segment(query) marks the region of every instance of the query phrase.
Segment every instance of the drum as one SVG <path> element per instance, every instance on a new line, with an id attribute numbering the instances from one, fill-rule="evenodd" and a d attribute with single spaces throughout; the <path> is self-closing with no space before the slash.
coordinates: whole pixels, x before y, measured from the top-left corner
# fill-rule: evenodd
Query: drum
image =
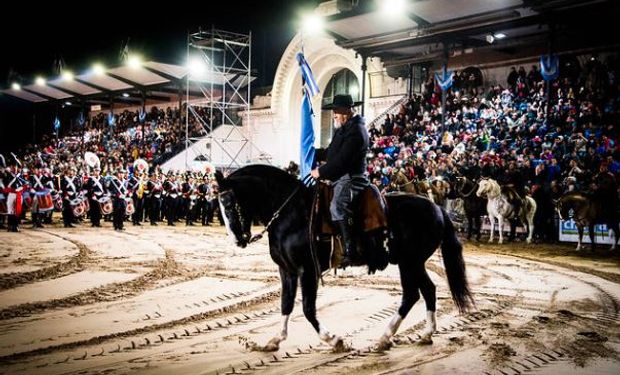
<path id="1" fill-rule="evenodd" d="M 86 212 L 86 207 L 84 203 L 84 200 L 80 198 L 73 199 L 70 203 L 72 210 L 73 213 L 75 217 L 82 217 Z"/>
<path id="2" fill-rule="evenodd" d="M 31 210 L 33 203 L 34 194 L 30 194 L 32 193 L 25 191 L 23 192 L 22 193 L 22 201 L 28 211 Z"/>
<path id="3" fill-rule="evenodd" d="M 133 200 L 130 198 L 125 198 L 126 204 L 126 215 L 130 215 L 134 214 L 135 210 L 133 203 Z"/>
<path id="4" fill-rule="evenodd" d="M 113 205 L 111 200 L 109 196 L 103 196 L 97 200 L 99 204 L 100 212 L 101 210 L 102 215 L 107 215 L 112 214 L 113 210 Z"/>
<path id="5" fill-rule="evenodd" d="M 89 200 L 85 197 L 80 198 L 82 199 L 85 209 L 86 212 L 89 212 L 90 208 L 90 204 Z"/>
<path id="6" fill-rule="evenodd" d="M 61 195 L 54 191 L 52 193 L 52 198 L 54 206 L 54 209 L 59 212 L 63 210 L 62 209 L 63 204 Z"/>
<path id="7" fill-rule="evenodd" d="M 43 190 L 45 191 L 36 192 L 35 195 L 37 201 L 38 213 L 42 213 L 50 211 L 54 209 L 54 204 L 51 193 L 49 190 Z"/>

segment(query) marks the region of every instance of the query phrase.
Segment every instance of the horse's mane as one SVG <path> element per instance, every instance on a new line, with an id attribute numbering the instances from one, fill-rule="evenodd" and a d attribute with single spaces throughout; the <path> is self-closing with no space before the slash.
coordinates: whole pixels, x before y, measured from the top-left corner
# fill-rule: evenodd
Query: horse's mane
<path id="1" fill-rule="evenodd" d="M 268 165 L 254 164 L 256 165 L 251 165 L 245 166 L 231 173 L 227 178 L 233 180 L 245 177 L 257 177 L 264 178 L 276 184 L 297 184 L 302 183 L 296 177 L 281 169 Z"/>
<path id="2" fill-rule="evenodd" d="M 587 195 L 582 192 L 578 191 L 571 191 L 564 194 L 559 198 L 563 200 L 569 199 L 576 200 L 588 200 L 588 199 Z"/>

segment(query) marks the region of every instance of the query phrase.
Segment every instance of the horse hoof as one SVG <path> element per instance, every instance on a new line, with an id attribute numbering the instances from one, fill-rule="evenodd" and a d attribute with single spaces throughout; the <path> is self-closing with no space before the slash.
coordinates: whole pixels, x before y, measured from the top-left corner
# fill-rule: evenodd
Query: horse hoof
<path id="1" fill-rule="evenodd" d="M 261 346 L 256 343 L 252 342 L 246 343 L 246 348 L 250 350 L 250 351 L 269 352 L 278 351 L 279 349 L 279 344 L 282 340 L 278 337 L 273 337 L 266 345 L 262 346 Z"/>
<path id="2" fill-rule="evenodd" d="M 430 335 L 429 336 L 425 335 L 420 338 L 420 339 L 417 343 L 417 345 L 423 345 L 421 346 L 432 345 L 433 343 L 433 341 Z"/>
<path id="3" fill-rule="evenodd" d="M 393 344 L 389 339 L 387 340 L 380 340 L 377 344 L 374 349 L 374 351 L 379 352 L 381 352 L 389 350 L 393 345 Z"/>
<path id="4" fill-rule="evenodd" d="M 338 337 L 332 341 L 332 351 L 335 353 L 340 353 L 345 352 L 351 350 L 345 344 L 342 338 Z"/>

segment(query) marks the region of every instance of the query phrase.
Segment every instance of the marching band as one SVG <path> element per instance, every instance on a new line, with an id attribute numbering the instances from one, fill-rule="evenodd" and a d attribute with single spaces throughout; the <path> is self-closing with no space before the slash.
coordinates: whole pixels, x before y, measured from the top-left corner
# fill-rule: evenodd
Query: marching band
<path id="1" fill-rule="evenodd" d="M 51 170 L 43 165 L 38 165 L 29 170 L 19 164 L 9 167 L 0 163 L 0 229 L 5 227 L 9 231 L 18 232 L 20 222 L 26 219 L 27 212 L 30 212 L 33 228 L 42 228 L 44 223 L 51 224 L 53 211 L 62 211 L 63 227 L 74 227 L 78 222 L 89 219 L 92 227 L 101 227 L 101 219 L 111 221 L 115 230 L 124 231 L 124 222 L 130 218 L 133 225 L 140 226 L 143 221 L 149 221 L 152 226 L 165 219 L 170 226 L 183 219 L 188 227 L 199 221 L 204 226 L 211 224 L 218 209 L 217 200 L 217 187 L 209 172 L 201 173 L 176 173 L 170 172 L 165 176 L 157 170 L 149 170 L 148 162 L 138 158 L 130 170 L 119 168 L 112 174 L 102 175 L 98 157 L 94 154 L 86 153 L 85 159 L 84 173 L 79 173 L 76 167 L 68 167 L 62 174 L 52 175 Z M 218 211 L 219 221 L 223 222 Z"/>

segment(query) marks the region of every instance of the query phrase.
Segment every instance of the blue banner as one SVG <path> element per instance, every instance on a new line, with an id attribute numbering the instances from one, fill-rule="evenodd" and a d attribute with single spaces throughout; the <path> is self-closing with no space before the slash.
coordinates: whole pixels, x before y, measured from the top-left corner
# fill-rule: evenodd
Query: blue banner
<path id="1" fill-rule="evenodd" d="M 140 109 L 138 117 L 139 121 L 141 124 L 145 122 L 146 116 L 146 112 L 141 109 Z"/>
<path id="2" fill-rule="evenodd" d="M 540 60 L 541 74 L 544 80 L 547 81 L 553 80 L 557 78 L 559 74 L 559 59 L 557 55 L 541 55 Z"/>
<path id="3" fill-rule="evenodd" d="M 435 73 L 435 79 L 440 87 L 442 91 L 443 91 L 449 90 L 453 83 L 453 77 L 454 73 L 447 70 L 445 65 L 444 67 L 441 76 L 439 73 Z"/>
<path id="4" fill-rule="evenodd" d="M 303 53 L 297 53 L 297 60 L 300 66 L 303 81 L 307 88 L 310 94 L 310 97 L 314 97 L 316 95 L 320 92 L 318 85 L 313 75 L 312 71 L 304 57 Z"/>
<path id="5" fill-rule="evenodd" d="M 113 113 L 109 113 L 108 115 L 107 122 L 108 120 L 108 125 L 111 127 L 115 126 L 116 119 Z"/>
<path id="6" fill-rule="evenodd" d="M 60 121 L 58 117 L 56 117 L 53 124 L 54 125 L 54 129 L 57 133 L 61 125 Z"/>
<path id="7" fill-rule="evenodd" d="M 307 62 L 302 53 L 297 53 L 297 60 L 300 66 L 304 86 L 301 113 L 301 141 L 300 164 L 300 176 L 307 186 L 313 183 L 309 175 L 314 166 L 315 156 L 315 152 L 314 143 L 315 139 L 314 128 L 314 113 L 312 107 L 311 98 L 320 92 L 318 85 Z"/>
<path id="8" fill-rule="evenodd" d="M 78 115 L 78 119 L 77 121 L 80 126 L 83 126 L 85 123 L 85 117 L 83 112 L 80 112 L 79 117 Z"/>

